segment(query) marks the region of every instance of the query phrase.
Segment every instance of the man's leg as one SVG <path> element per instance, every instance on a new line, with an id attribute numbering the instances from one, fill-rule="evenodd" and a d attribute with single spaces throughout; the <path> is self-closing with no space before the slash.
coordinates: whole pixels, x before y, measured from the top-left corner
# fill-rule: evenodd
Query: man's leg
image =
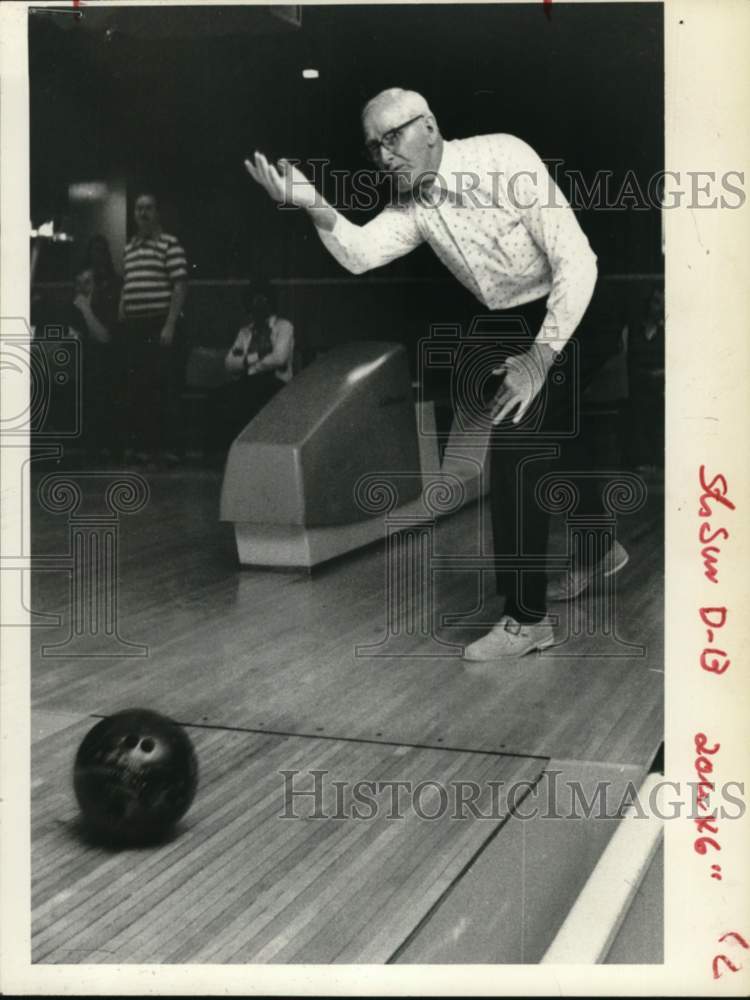
<path id="1" fill-rule="evenodd" d="M 576 391 L 572 403 L 577 409 L 578 435 L 564 441 L 561 468 L 570 473 L 577 491 L 576 516 L 595 519 L 605 514 L 603 498 L 604 482 L 600 473 L 591 439 L 591 428 L 584 426 L 580 409 L 582 396 L 619 345 L 613 340 L 610 344 L 604 344 L 595 313 L 590 308 L 571 342 L 577 352 L 575 371 Z M 549 582 L 547 593 L 547 601 L 571 600 L 579 596 L 601 574 L 610 575 L 622 569 L 628 563 L 628 554 L 620 543 L 613 540 L 608 532 L 602 532 L 595 546 L 575 554 L 574 564 L 565 572 L 553 575 Z"/>
<path id="2" fill-rule="evenodd" d="M 565 468 L 563 443 L 575 424 L 575 409 L 578 404 L 578 389 L 572 356 L 568 352 L 547 376 L 543 390 L 532 404 L 525 418 L 518 424 L 513 424 L 512 415 L 494 428 L 490 441 L 490 480 L 494 547 L 496 558 L 518 557 L 522 567 L 514 571 L 498 571 L 498 590 L 506 595 L 505 611 L 517 621 L 530 624 L 541 620 L 546 613 L 546 560 L 549 536 L 550 512 L 538 495 L 539 482 L 553 470 Z M 601 502 L 595 492 L 591 503 Z"/>
<path id="3" fill-rule="evenodd" d="M 125 324 L 124 333 L 124 347 L 125 361 L 124 388 L 126 417 L 124 430 L 125 448 L 131 448 L 136 453 L 144 452 L 146 446 L 144 438 L 144 418 L 143 395 L 145 391 L 145 374 L 147 370 L 147 350 L 139 323 L 131 321 Z"/>
<path id="4" fill-rule="evenodd" d="M 161 350 L 159 342 L 160 324 L 158 320 L 138 320 L 132 324 L 132 336 L 130 400 L 131 424 L 135 432 L 136 454 L 141 460 L 153 458 L 159 446 L 162 401 L 161 394 Z"/>
<path id="5" fill-rule="evenodd" d="M 546 611 L 546 593 L 547 578 L 544 564 L 549 534 L 549 514 L 535 500 L 536 483 L 552 468 L 553 461 L 549 450 L 524 440 L 510 421 L 506 420 L 492 434 L 490 444 L 490 501 L 493 535 L 493 549 L 496 560 L 517 560 L 516 567 L 499 568 L 496 575 L 498 592 L 505 596 L 505 612 L 519 622 L 531 624 L 542 620 Z M 534 559 L 537 564 L 532 568 L 521 568 L 524 558 Z"/>
<path id="6" fill-rule="evenodd" d="M 537 484 L 554 466 L 559 454 L 558 438 L 569 420 L 571 381 L 567 378 L 560 386 L 550 381 L 532 404 L 523 421 L 513 424 L 513 413 L 492 430 L 490 438 L 490 502 L 493 532 L 493 552 L 498 563 L 497 574 L 498 591 L 505 596 L 504 614 L 489 634 L 466 648 L 465 655 L 468 659 L 485 660 L 520 655 L 549 645 L 553 640 L 552 628 L 546 616 L 546 558 L 549 530 L 549 512 L 537 499 Z M 525 346 L 517 343 L 512 353 L 519 353 Z M 537 328 L 531 324 L 529 333 Z M 530 343 L 530 335 L 524 341 Z"/>
<path id="7" fill-rule="evenodd" d="M 497 569 L 497 591 L 505 596 L 504 612 L 498 623 L 489 633 L 465 648 L 465 659 L 483 661 L 517 657 L 552 644 L 555 636 L 546 613 L 546 594 L 547 580 L 545 565 L 549 527 L 549 513 L 536 501 L 537 482 L 551 469 L 554 459 L 554 449 L 540 438 L 538 442 L 507 419 L 493 431 L 490 441 L 490 501 L 493 530 L 493 550 L 496 559 L 511 563 Z"/>

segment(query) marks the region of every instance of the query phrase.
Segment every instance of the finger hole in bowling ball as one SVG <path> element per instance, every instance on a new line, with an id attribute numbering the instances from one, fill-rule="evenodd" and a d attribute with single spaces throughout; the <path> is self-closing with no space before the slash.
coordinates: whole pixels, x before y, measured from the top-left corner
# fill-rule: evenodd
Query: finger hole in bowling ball
<path id="1" fill-rule="evenodd" d="M 191 805 L 197 789 L 198 765 L 193 746 L 185 730 L 169 719 L 147 710 L 134 709 L 122 712 L 101 721 L 87 734 L 79 748 L 74 765 L 74 789 L 87 827 L 103 845 L 117 847 L 162 843 L 173 838 L 179 821 Z"/>

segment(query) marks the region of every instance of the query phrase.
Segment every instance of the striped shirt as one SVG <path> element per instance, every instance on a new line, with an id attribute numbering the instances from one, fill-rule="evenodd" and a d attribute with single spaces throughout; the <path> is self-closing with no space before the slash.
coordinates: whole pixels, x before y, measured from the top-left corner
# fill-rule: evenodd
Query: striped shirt
<path id="1" fill-rule="evenodd" d="M 187 261 L 183 248 L 174 236 L 162 232 L 145 239 L 136 236 L 127 243 L 124 254 L 124 276 L 123 299 L 125 315 L 129 318 L 166 315 L 169 310 L 174 284 L 180 280 L 186 280 L 188 276 Z"/>

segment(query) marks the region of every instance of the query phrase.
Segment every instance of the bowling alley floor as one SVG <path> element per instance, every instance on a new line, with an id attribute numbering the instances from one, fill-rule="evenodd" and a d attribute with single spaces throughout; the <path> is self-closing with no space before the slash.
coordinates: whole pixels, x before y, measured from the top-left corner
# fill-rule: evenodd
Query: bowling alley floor
<path id="1" fill-rule="evenodd" d="M 486 522 L 477 504 L 437 524 L 433 634 L 395 625 L 415 618 L 408 596 L 395 617 L 387 599 L 384 546 L 375 545 L 306 574 L 239 568 L 230 526 L 217 523 L 220 474 L 194 467 L 147 476 L 149 499 L 140 511 L 120 514 L 116 526 L 117 632 L 79 638 L 71 618 L 70 517 L 33 505 L 32 546 L 40 568 L 33 574 L 31 603 L 38 622 L 32 637 L 32 948 L 36 963 L 537 961 L 613 830 L 612 820 L 569 825 L 558 839 L 563 882 L 548 884 L 552 821 L 525 822 L 515 813 L 548 783 L 552 769 L 589 783 L 641 781 L 661 742 L 663 693 L 662 494 L 653 489 L 647 506 L 617 528 L 632 558 L 616 579 L 615 628 L 580 629 L 580 607 L 556 606 L 559 645 L 506 666 L 465 663 L 455 648 L 479 635 L 500 610 L 487 574 L 450 560 L 452 555 L 478 555 L 486 538 Z M 201 778 L 196 802 L 170 841 L 150 849 L 109 851 L 88 842 L 80 829 L 70 778 L 75 748 L 97 717 L 135 706 L 158 710 L 187 726 L 200 758 Z M 456 799 L 460 788 L 476 788 L 473 812 Z M 357 810 L 357 791 L 368 781 L 373 805 Z M 31 486 L 55 467 L 41 460 Z M 563 525 L 555 525 L 553 547 L 564 544 Z M 602 620 L 593 601 L 585 613 Z"/>

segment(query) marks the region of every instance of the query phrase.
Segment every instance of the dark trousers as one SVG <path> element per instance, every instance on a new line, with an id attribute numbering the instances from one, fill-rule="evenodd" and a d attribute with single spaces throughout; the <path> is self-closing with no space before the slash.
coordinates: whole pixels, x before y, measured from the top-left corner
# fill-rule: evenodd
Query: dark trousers
<path id="1" fill-rule="evenodd" d="M 179 421 L 179 394 L 184 366 L 184 360 L 179 327 L 170 346 L 161 346 L 160 334 L 165 322 L 164 317 L 125 320 L 124 329 L 124 349 L 127 361 L 128 435 L 135 450 L 153 454 L 165 451 L 180 451 L 183 445 Z"/>
<path id="2" fill-rule="evenodd" d="M 121 450 L 121 429 L 124 394 L 122 363 L 117 344 L 103 345 L 90 340 L 85 344 L 83 356 L 83 426 L 85 447 L 92 457 L 107 449 L 116 453 Z"/>
<path id="3" fill-rule="evenodd" d="M 490 438 L 490 500 L 495 557 L 516 560 L 516 567 L 504 566 L 497 571 L 497 590 L 506 597 L 505 612 L 524 624 L 539 621 L 546 611 L 547 573 L 543 562 L 547 552 L 550 512 L 537 490 L 545 476 L 552 472 L 591 472 L 591 451 L 581 434 L 580 399 L 582 393 L 608 355 L 605 343 L 590 343 L 597 335 L 596 322 L 592 322 L 593 301 L 584 319 L 547 376 L 545 386 L 520 423 L 514 424 L 511 415 L 493 429 Z M 492 363 L 500 362 L 503 356 L 522 354 L 539 333 L 546 310 L 546 301 L 542 300 L 495 316 L 499 332 Z M 593 476 L 575 475 L 574 488 L 578 494 L 576 513 L 582 515 L 602 512 L 601 485 Z M 533 560 L 533 566 L 523 569 L 523 560 Z M 491 387 L 493 391 L 500 385 L 498 379 Z M 523 317 L 526 329 L 516 320 Z"/>
<path id="4" fill-rule="evenodd" d="M 215 391 L 215 424 L 214 439 L 210 451 L 225 451 L 243 429 L 285 384 L 272 372 L 261 372 L 254 375 L 242 377 L 219 387 Z"/>

